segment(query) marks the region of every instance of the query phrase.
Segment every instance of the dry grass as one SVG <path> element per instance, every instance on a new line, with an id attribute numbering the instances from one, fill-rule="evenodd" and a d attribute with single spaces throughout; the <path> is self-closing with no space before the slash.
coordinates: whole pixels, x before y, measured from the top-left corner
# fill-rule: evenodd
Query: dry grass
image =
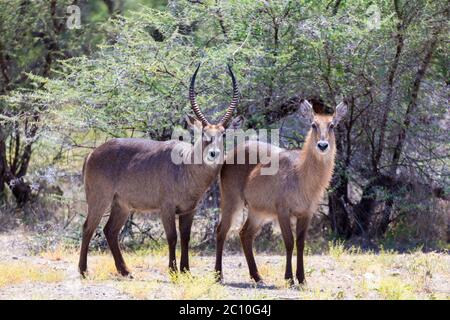
<path id="1" fill-rule="evenodd" d="M 113 258 L 109 252 L 104 253 L 90 254 L 88 262 L 88 271 L 87 280 L 93 281 L 122 280 L 123 278 L 117 272 Z M 128 266 L 132 271 L 135 278 L 139 279 L 144 276 L 142 273 L 146 270 L 156 267 L 159 269 L 163 269 L 162 258 L 157 256 L 152 257 L 137 254 L 125 253 L 124 258 Z M 163 266 L 167 267 L 166 262 Z"/>
<path id="2" fill-rule="evenodd" d="M 0 288 L 14 285 L 24 283 L 48 283 L 59 282 L 64 279 L 64 274 L 62 271 L 54 270 L 45 266 L 32 264 L 28 263 L 12 262 L 6 262 L 0 264 Z"/>
<path id="3" fill-rule="evenodd" d="M 49 249 L 41 252 L 37 255 L 47 260 L 52 261 L 68 261 L 72 262 L 77 260 L 78 250 L 74 248 L 71 248 L 60 245 L 59 245 L 54 248 L 55 249 Z"/>
<path id="4" fill-rule="evenodd" d="M 406 300 L 416 299 L 416 295 L 415 295 L 413 286 L 406 283 L 397 277 L 389 276 L 381 279 L 377 289 L 382 299 L 393 300 L 403 300 L 408 299 Z"/>
<path id="5" fill-rule="evenodd" d="M 346 250 L 341 242 L 330 246 L 329 255 L 334 258 L 335 266 L 354 279 L 358 279 L 352 289 L 355 293 L 355 298 L 369 298 L 394 300 L 401 299 L 450 299 L 450 268 L 448 254 L 428 253 L 424 253 L 419 250 L 405 254 L 400 254 L 393 251 L 382 250 L 378 253 L 368 252 L 363 253 L 359 250 L 353 248 Z M 445 290 L 436 290 L 436 287 L 440 287 L 440 284 L 434 281 L 436 277 L 448 284 L 442 288 Z"/>
<path id="6" fill-rule="evenodd" d="M 216 282 L 216 276 L 214 272 L 208 272 L 196 277 L 190 273 L 171 273 L 170 278 L 172 283 L 171 290 L 171 297 L 174 299 L 222 299 L 228 296 L 223 286 Z"/>
<path id="7" fill-rule="evenodd" d="M 134 281 L 124 281 L 117 284 L 119 290 L 139 300 L 151 299 L 159 289 L 159 285 L 157 281 L 141 281 L 138 280 Z"/>
<path id="8" fill-rule="evenodd" d="M 124 257 L 133 274 L 133 279 L 123 278 L 117 274 L 113 258 L 109 251 L 103 252 L 90 251 L 88 263 L 89 269 L 88 279 L 80 281 L 76 273 L 78 250 L 59 247 L 29 258 L 32 263 L 14 262 L 0 263 L 0 288 L 7 288 L 20 283 L 31 287 L 33 283 L 46 283 L 45 290 L 37 291 L 31 298 L 52 298 L 52 286 L 58 283 L 71 285 L 75 277 L 80 283 L 80 293 L 95 287 L 98 292 L 118 294 L 135 299 L 390 299 L 450 299 L 450 256 L 444 253 L 424 253 L 419 251 L 402 254 L 385 250 L 378 252 L 363 252 L 356 248 L 347 249 L 342 242 L 329 243 L 329 252 L 322 255 L 305 255 L 305 263 L 307 284 L 301 285 L 289 286 L 284 279 L 284 271 L 285 257 L 260 254 L 256 257 L 260 272 L 267 285 L 257 287 L 249 278 L 246 262 L 242 255 L 231 256 L 225 255 L 224 265 L 225 285 L 216 283 L 213 271 L 214 257 L 191 254 L 191 273 L 168 273 L 167 247 L 163 247 L 124 253 Z M 77 299 L 76 295 L 70 297 Z"/>

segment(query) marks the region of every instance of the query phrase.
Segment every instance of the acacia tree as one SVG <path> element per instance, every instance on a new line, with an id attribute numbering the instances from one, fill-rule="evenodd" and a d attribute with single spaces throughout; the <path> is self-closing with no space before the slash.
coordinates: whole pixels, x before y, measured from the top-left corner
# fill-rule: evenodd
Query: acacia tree
<path id="1" fill-rule="evenodd" d="M 432 59 L 441 45 L 448 31 L 446 22 L 449 12 L 445 5 L 438 3 L 407 2 L 393 1 L 392 5 L 395 15 L 393 36 L 387 44 L 392 43 L 391 59 L 385 59 L 388 63 L 387 71 L 376 85 L 384 91 L 382 95 L 377 97 L 371 106 L 373 111 L 365 116 L 376 118 L 366 122 L 366 138 L 369 143 L 370 156 L 366 163 L 368 180 L 364 187 L 361 201 L 353 208 L 356 220 L 355 233 L 378 235 L 384 234 L 393 218 L 392 210 L 395 205 L 401 203 L 401 199 L 416 186 L 421 185 L 423 191 L 431 197 L 436 196 L 445 199 L 449 198 L 443 190 L 448 178 L 448 171 L 444 170 L 437 173 L 434 169 L 442 166 L 448 158 L 448 141 L 444 134 L 446 127 L 435 118 L 445 114 L 445 98 L 446 90 L 439 85 L 431 90 L 429 85 L 425 90 L 420 90 L 426 82 L 436 84 L 445 80 L 440 73 L 432 74 L 428 73 L 433 63 Z M 430 103 L 429 96 L 434 96 L 435 100 Z M 380 210 L 380 202 L 385 207 Z M 435 147 L 441 150 L 435 152 Z"/>
<path id="2" fill-rule="evenodd" d="M 448 51 L 444 43 L 448 30 L 448 8 L 445 1 L 412 1 L 386 0 L 375 3 L 381 20 L 372 20 L 368 12 L 373 3 L 366 1 L 280 1 L 169 1 L 166 10 L 142 9 L 127 16 L 113 19 L 108 31 L 113 41 L 104 42 L 97 53 L 64 61 L 62 70 L 57 78 L 35 77 L 36 83 L 42 88 L 31 97 L 43 105 L 55 108 L 59 117 L 71 123 L 63 129 L 67 132 L 96 130 L 108 136 L 147 136 L 157 139 L 168 139 L 172 131 L 187 110 L 187 84 L 195 65 L 200 61 L 204 64 L 199 75 L 198 100 L 211 117 L 217 116 L 229 97 L 225 64 L 231 62 L 240 84 L 242 97 L 238 112 L 246 117 L 248 128 L 281 127 L 284 145 L 302 145 L 305 125 L 295 116 L 302 98 L 312 100 L 317 111 L 327 112 L 343 98 L 349 103 L 349 114 L 337 131 L 338 163 L 326 204 L 325 219 L 335 234 L 346 238 L 356 235 L 383 235 L 394 220 L 417 209 L 406 193 L 418 187 L 431 197 L 448 198 L 448 167 L 449 159 L 448 122 L 443 121 L 448 114 L 448 73 L 446 62 Z M 27 95 L 13 95 L 18 101 Z"/>
<path id="3" fill-rule="evenodd" d="M 33 98 L 33 90 L 39 89 L 40 85 L 33 82 L 33 76 L 39 76 L 45 78 L 51 78 L 59 68 L 58 60 L 65 59 L 81 54 L 88 54 L 101 36 L 98 26 L 89 22 L 89 13 L 94 8 L 85 1 L 52 0 L 48 1 L 31 1 L 15 0 L 0 3 L 0 137 L 0 201 L 5 198 L 5 187 L 9 186 L 19 206 L 21 206 L 30 200 L 31 192 L 30 182 L 26 178 L 35 142 L 39 139 L 43 128 L 42 117 L 48 110 L 48 105 Z M 68 17 L 67 6 L 77 4 L 81 8 L 83 28 L 68 30 L 66 21 Z"/>

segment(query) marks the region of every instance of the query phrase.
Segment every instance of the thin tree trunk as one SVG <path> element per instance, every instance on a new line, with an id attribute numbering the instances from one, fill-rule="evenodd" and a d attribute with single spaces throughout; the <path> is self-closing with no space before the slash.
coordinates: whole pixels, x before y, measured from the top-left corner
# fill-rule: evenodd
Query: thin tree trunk
<path id="1" fill-rule="evenodd" d="M 393 94 L 394 90 L 394 81 L 395 77 L 399 64 L 401 54 L 403 50 L 404 44 L 404 32 L 406 28 L 402 20 L 402 16 L 399 5 L 397 0 L 394 3 L 395 9 L 397 16 L 398 21 L 397 25 L 396 42 L 396 52 L 388 73 L 388 86 L 387 90 L 386 99 L 384 103 L 384 110 L 381 122 L 379 126 L 379 136 L 376 153 L 375 154 L 372 165 L 374 172 L 377 172 L 383 152 L 385 145 L 386 128 L 389 112 L 391 111 L 392 99 Z"/>
<path id="2" fill-rule="evenodd" d="M 353 232 L 350 218 L 351 214 L 348 210 L 352 210 L 352 206 L 348 197 L 348 187 L 349 183 L 348 174 L 352 153 L 351 148 L 351 132 L 355 105 L 353 97 L 349 102 L 350 110 L 349 119 L 344 131 L 344 123 L 339 127 L 336 142 L 338 163 L 337 164 L 336 173 L 332 179 L 331 184 L 333 191 L 329 193 L 328 199 L 329 209 L 329 215 L 332 231 L 338 236 L 346 239 L 350 238 Z M 344 135 L 346 140 L 346 144 L 344 148 L 343 140 Z"/>
<path id="3" fill-rule="evenodd" d="M 437 46 L 442 27 L 434 33 L 431 40 L 427 44 L 425 50 L 425 55 L 416 74 L 412 85 L 410 102 L 408 105 L 400 131 L 397 137 L 397 141 L 395 146 L 393 150 L 392 159 L 391 174 L 395 174 L 397 170 L 399 162 L 405 143 L 407 130 L 409 129 L 411 122 L 411 117 L 414 111 L 416 110 L 418 101 L 418 96 L 423 79 L 424 78 L 434 52 Z"/>
<path id="4" fill-rule="evenodd" d="M 3 129 L 0 125 L 0 201 L 3 201 L 5 198 L 5 193 L 6 175 L 7 170 L 6 149 L 6 137 L 4 133 Z"/>
<path id="5" fill-rule="evenodd" d="M 328 212 L 332 232 L 339 237 L 347 239 L 351 237 L 353 231 L 351 225 L 349 217 L 350 217 L 350 213 L 348 211 L 348 207 L 346 204 L 345 198 L 347 195 L 347 191 L 348 181 L 344 174 L 340 174 L 337 179 L 333 179 L 332 184 L 337 187 L 334 191 L 329 194 L 328 198 L 329 214 Z M 334 182 L 337 180 L 339 182 Z"/>

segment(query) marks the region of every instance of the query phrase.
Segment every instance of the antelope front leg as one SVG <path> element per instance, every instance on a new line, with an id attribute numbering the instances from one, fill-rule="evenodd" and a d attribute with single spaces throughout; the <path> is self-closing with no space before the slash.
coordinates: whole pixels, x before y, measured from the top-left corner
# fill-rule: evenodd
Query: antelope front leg
<path id="1" fill-rule="evenodd" d="M 286 262 L 285 275 L 285 279 L 289 281 L 290 285 L 294 283 L 292 269 L 292 257 L 294 246 L 294 239 L 291 227 L 290 219 L 290 215 L 279 215 L 279 223 L 286 250 Z"/>
<path id="2" fill-rule="evenodd" d="M 297 218 L 296 232 L 297 234 L 296 244 L 297 246 L 297 267 L 296 276 L 300 284 L 302 284 L 305 282 L 304 267 L 303 255 L 304 251 L 304 246 L 306 234 L 309 225 L 310 219 L 309 217 L 305 218 Z"/>
<path id="3" fill-rule="evenodd" d="M 179 225 L 181 245 L 181 254 L 180 267 L 180 271 L 183 272 L 189 271 L 189 245 L 191 229 L 192 224 L 195 211 L 194 212 L 183 215 L 179 217 Z"/>
<path id="4" fill-rule="evenodd" d="M 176 255 L 175 254 L 176 250 L 177 236 L 175 220 L 175 213 L 162 211 L 161 213 L 162 221 L 164 227 L 169 248 L 169 267 L 170 271 L 175 272 L 177 271 Z"/>

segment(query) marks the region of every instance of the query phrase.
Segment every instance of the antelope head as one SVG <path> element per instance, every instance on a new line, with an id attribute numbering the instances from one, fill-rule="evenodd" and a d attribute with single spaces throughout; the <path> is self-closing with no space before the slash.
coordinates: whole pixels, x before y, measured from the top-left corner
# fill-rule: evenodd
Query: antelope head
<path id="1" fill-rule="evenodd" d="M 305 99 L 300 106 L 300 112 L 302 116 L 311 122 L 311 128 L 309 133 L 310 145 L 315 146 L 315 150 L 319 156 L 325 156 L 330 154 L 330 150 L 335 151 L 335 136 L 334 129 L 342 118 L 344 117 L 347 111 L 347 106 L 345 102 L 342 102 L 337 106 L 333 115 L 316 114 L 313 109 L 313 106 Z"/>
<path id="2" fill-rule="evenodd" d="M 225 114 L 219 122 L 215 124 L 210 123 L 200 109 L 196 101 L 195 92 L 195 80 L 200 67 L 200 63 L 192 76 L 189 91 L 189 98 L 192 109 L 196 117 L 193 117 L 188 115 L 187 118 L 188 125 L 195 131 L 197 137 L 201 137 L 201 141 L 196 141 L 195 145 L 201 145 L 203 152 L 203 161 L 208 164 L 215 164 L 222 163 L 223 159 L 223 138 L 228 127 L 232 129 L 237 129 L 241 126 L 243 119 L 241 116 L 237 117 L 232 120 L 232 115 L 238 104 L 239 100 L 239 92 L 237 82 L 230 66 L 228 64 L 228 70 L 232 80 L 233 96 Z"/>

